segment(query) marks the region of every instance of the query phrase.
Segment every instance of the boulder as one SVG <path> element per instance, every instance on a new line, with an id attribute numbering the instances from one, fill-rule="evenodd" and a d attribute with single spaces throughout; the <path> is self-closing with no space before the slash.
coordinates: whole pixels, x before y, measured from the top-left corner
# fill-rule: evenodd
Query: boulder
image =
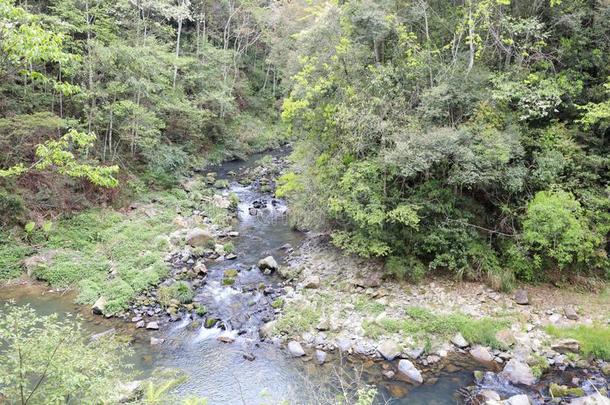
<path id="1" fill-rule="evenodd" d="M 327 357 L 327 353 L 324 351 L 320 350 L 316 350 L 315 353 L 315 359 L 317 364 L 322 364 L 326 362 Z"/>
<path id="2" fill-rule="evenodd" d="M 462 335 L 461 333 L 457 333 L 451 340 L 452 343 L 456 346 L 460 348 L 464 348 L 470 345 Z"/>
<path id="3" fill-rule="evenodd" d="M 565 354 L 566 353 L 578 353 L 580 350 L 580 345 L 578 341 L 573 339 L 563 339 L 558 341 L 551 345 L 551 349 L 559 353 Z"/>
<path id="4" fill-rule="evenodd" d="M 320 287 L 320 277 L 318 276 L 309 276 L 303 283 L 303 287 L 306 288 L 312 289 L 316 289 Z"/>
<path id="5" fill-rule="evenodd" d="M 305 355 L 305 353 L 300 343 L 296 341 L 290 341 L 287 346 L 289 352 L 292 357 L 301 357 Z"/>
<path id="6" fill-rule="evenodd" d="M 515 395 L 511 397 L 504 401 L 504 405 L 530 405 L 531 403 L 528 396 L 524 394 L 519 394 L 521 395 Z"/>
<path id="7" fill-rule="evenodd" d="M 268 256 L 258 261 L 258 266 L 260 270 L 273 270 L 271 271 L 277 270 L 279 266 L 275 259 L 271 256 Z"/>
<path id="8" fill-rule="evenodd" d="M 398 370 L 399 374 L 407 380 L 412 383 L 419 384 L 423 383 L 423 378 L 421 372 L 415 367 L 411 361 L 405 359 L 401 359 L 398 364 Z"/>
<path id="9" fill-rule="evenodd" d="M 214 236 L 208 231 L 204 230 L 200 228 L 195 228 L 187 232 L 186 238 L 186 243 L 192 247 L 196 247 L 205 246 Z"/>
<path id="10" fill-rule="evenodd" d="M 577 320 L 580 318 L 579 317 L 575 309 L 571 306 L 568 306 L 564 308 L 564 313 L 567 319 L 572 320 Z"/>
<path id="11" fill-rule="evenodd" d="M 389 340 L 384 340 L 377 348 L 378 352 L 388 361 L 392 361 L 401 354 L 401 349 L 399 345 L 395 341 Z"/>
<path id="12" fill-rule="evenodd" d="M 536 378 L 533 374 L 532 370 L 527 364 L 522 362 L 515 359 L 511 359 L 505 366 L 501 374 L 513 384 L 520 384 L 530 386 L 536 382 Z"/>
<path id="13" fill-rule="evenodd" d="M 519 289 L 515 291 L 514 299 L 517 304 L 522 305 L 527 305 L 529 304 L 529 300 L 527 291 L 524 289 Z"/>
<path id="14" fill-rule="evenodd" d="M 92 313 L 98 315 L 102 315 L 104 312 L 105 307 L 107 303 L 106 297 L 100 296 L 95 302 L 92 307 Z"/>
<path id="15" fill-rule="evenodd" d="M 500 343 L 507 348 L 512 346 L 516 343 L 516 339 L 513 333 L 510 329 L 504 329 L 499 331 L 498 331 L 495 336 L 496 340 Z"/>
<path id="16" fill-rule="evenodd" d="M 492 362 L 494 358 L 492 354 L 488 351 L 488 349 L 482 346 L 478 346 L 473 347 L 469 352 L 472 357 L 476 360 L 482 363 L 488 363 Z"/>
<path id="17" fill-rule="evenodd" d="M 219 341 L 225 343 L 232 343 L 236 340 L 235 339 L 232 335 L 228 334 L 222 334 L 217 337 L 218 342 Z"/>
<path id="18" fill-rule="evenodd" d="M 485 389 L 479 392 L 479 396 L 484 402 L 493 401 L 500 401 L 501 399 L 500 395 L 495 391 L 489 389 Z"/>
<path id="19" fill-rule="evenodd" d="M 261 326 L 259 330 L 259 334 L 260 334 L 262 338 L 271 338 L 273 335 L 274 328 L 276 323 L 276 321 L 270 321 Z"/>
<path id="20" fill-rule="evenodd" d="M 146 324 L 146 329 L 149 330 L 158 330 L 159 328 L 159 327 L 158 323 L 153 321 Z"/>

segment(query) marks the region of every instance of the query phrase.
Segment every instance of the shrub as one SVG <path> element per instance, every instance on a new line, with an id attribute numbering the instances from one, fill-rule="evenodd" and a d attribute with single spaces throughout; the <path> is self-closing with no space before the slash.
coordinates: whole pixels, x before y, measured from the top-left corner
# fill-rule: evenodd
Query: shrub
<path id="1" fill-rule="evenodd" d="M 9 193 L 8 191 L 4 190 L 0 190 L 0 226 L 4 226 L 16 223 L 20 219 L 23 214 L 25 209 L 23 199 L 19 196 L 13 193 Z"/>
<path id="2" fill-rule="evenodd" d="M 426 275 L 426 268 L 422 262 L 416 258 L 410 256 L 405 258 L 403 257 L 392 256 L 385 262 L 385 271 L 399 280 L 409 279 L 416 282 L 421 280 Z"/>

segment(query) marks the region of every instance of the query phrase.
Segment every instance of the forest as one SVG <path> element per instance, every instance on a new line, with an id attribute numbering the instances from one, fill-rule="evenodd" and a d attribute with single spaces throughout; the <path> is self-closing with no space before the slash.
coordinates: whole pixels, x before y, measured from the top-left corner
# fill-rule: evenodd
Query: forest
<path id="1" fill-rule="evenodd" d="M 44 223 L 50 215 L 114 201 L 146 187 L 170 187 L 187 170 L 212 160 L 216 161 L 271 147 L 289 139 L 295 142 L 291 170 L 281 178 L 278 193 L 291 201 L 295 227 L 328 232 L 336 246 L 364 257 L 383 257 L 387 271 L 401 278 L 419 279 L 432 270 L 447 271 L 462 278 L 486 279 L 498 288 L 509 288 L 515 278 L 530 281 L 567 278 L 583 273 L 606 276 L 610 273 L 607 255 L 610 221 L 608 131 L 610 127 L 609 6 L 605 1 L 579 0 L 522 1 L 518 0 L 293 2 L 119 1 L 42 1 L 25 4 L 3 0 L 0 17 L 2 96 L 0 115 L 2 165 L 1 218 L 5 227 L 30 221 Z"/>

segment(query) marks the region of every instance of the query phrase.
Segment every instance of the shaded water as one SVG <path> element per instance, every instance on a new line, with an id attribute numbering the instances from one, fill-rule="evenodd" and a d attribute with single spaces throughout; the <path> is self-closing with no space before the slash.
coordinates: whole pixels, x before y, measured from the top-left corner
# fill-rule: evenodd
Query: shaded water
<path id="1" fill-rule="evenodd" d="M 434 383 L 417 387 L 398 382 L 382 381 L 380 363 L 332 360 L 321 367 L 310 361 L 292 359 L 277 345 L 258 341 L 258 328 L 272 313 L 269 300 L 257 287 L 262 283 L 276 288 L 280 279 L 262 274 L 255 265 L 260 258 L 271 254 L 281 263 L 285 253 L 279 247 L 287 243 L 296 247 L 304 237 L 291 229 L 287 222 L 285 205 L 281 200 L 272 205 L 270 196 L 261 194 L 251 187 L 232 182 L 229 191 L 239 195 L 238 224 L 234 227 L 241 235 L 234 240 L 237 259 L 208 265 L 207 283 L 197 291 L 195 300 L 211 308 L 227 330 L 216 328 L 191 327 L 189 319 L 170 324 L 158 332 L 134 330 L 132 325 L 116 320 L 109 320 L 91 315 L 87 309 L 73 305 L 74 296 L 46 292 L 46 288 L 22 286 L 0 289 L 0 300 L 14 299 L 20 304 L 29 304 L 41 314 L 79 312 L 85 317 L 87 331 L 97 333 L 113 327 L 134 336 L 135 355 L 131 360 L 144 376 L 157 367 L 169 367 L 183 369 L 190 378 L 175 391 L 178 398 L 193 395 L 209 398 L 209 404 L 266 404 L 277 403 L 284 400 L 294 404 L 325 403 L 336 393 L 327 391 L 340 374 L 348 380 L 358 377 L 361 381 L 378 386 L 380 404 L 393 397 L 392 404 L 453 404 L 457 402 L 456 389 L 472 383 L 472 371 L 441 372 Z M 262 155 L 255 155 L 247 161 L 229 162 L 216 169 L 220 178 L 231 178 L 229 173 L 253 166 Z M 223 286 L 221 281 L 224 270 L 234 268 L 240 269 L 235 286 Z M 267 199 L 267 207 L 255 215 L 250 215 L 249 208 L 254 200 Z M 165 344 L 151 347 L 148 342 L 151 336 L 165 338 Z M 237 339 L 231 344 L 221 343 L 217 338 L 222 333 Z M 244 354 L 255 357 L 253 361 L 245 358 Z M 248 332 L 238 335 L 238 330 Z"/>

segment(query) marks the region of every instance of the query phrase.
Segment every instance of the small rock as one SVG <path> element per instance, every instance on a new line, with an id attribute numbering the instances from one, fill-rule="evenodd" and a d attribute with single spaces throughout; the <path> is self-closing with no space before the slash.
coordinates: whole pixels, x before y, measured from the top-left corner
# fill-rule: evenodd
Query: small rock
<path id="1" fill-rule="evenodd" d="M 400 346 L 394 341 L 390 340 L 386 340 L 380 344 L 377 348 L 379 352 L 387 361 L 391 361 L 400 355 L 401 351 Z"/>
<path id="2" fill-rule="evenodd" d="M 532 370 L 527 364 L 522 362 L 515 359 L 511 359 L 505 366 L 501 374 L 511 382 L 515 384 L 521 384 L 529 386 L 532 385 L 536 382 L 536 378 L 533 374 Z"/>
<path id="3" fill-rule="evenodd" d="M 406 355 L 412 359 L 416 360 L 417 359 L 424 353 L 424 348 L 422 347 L 417 347 L 419 348 L 414 348 L 405 352 Z"/>
<path id="4" fill-rule="evenodd" d="M 513 332 L 509 329 L 505 329 L 498 331 L 495 336 L 496 340 L 500 343 L 507 348 L 513 346 L 516 342 L 515 336 L 514 336 Z"/>
<path id="5" fill-rule="evenodd" d="M 273 271 L 278 269 L 278 265 L 275 259 L 271 256 L 268 256 L 258 261 L 258 266 L 260 270 L 271 270 Z"/>
<path id="6" fill-rule="evenodd" d="M 551 323 L 554 324 L 560 321 L 562 317 L 560 314 L 555 314 L 557 313 L 550 315 L 549 318 L 548 318 Z"/>
<path id="7" fill-rule="evenodd" d="M 200 228 L 194 228 L 187 233 L 186 238 L 186 243 L 193 247 L 205 246 L 213 237 L 211 233 Z"/>
<path id="8" fill-rule="evenodd" d="M 500 401 L 501 399 L 500 395 L 495 391 L 489 389 L 485 389 L 481 391 L 480 390 L 479 395 L 484 402 L 489 401 Z"/>
<path id="9" fill-rule="evenodd" d="M 158 330 L 159 328 L 159 327 L 158 323 L 153 321 L 154 322 L 148 322 L 150 323 L 146 324 L 146 329 L 151 330 Z"/>
<path id="10" fill-rule="evenodd" d="M 528 396 L 524 394 L 520 394 L 522 395 L 515 395 L 504 401 L 504 405 L 530 405 L 531 403 Z"/>
<path id="11" fill-rule="evenodd" d="M 153 346 L 163 344 L 165 340 L 161 338 L 151 337 L 150 340 L 150 345 Z"/>
<path id="12" fill-rule="evenodd" d="M 564 313 L 567 319 L 572 320 L 578 320 L 579 318 L 578 314 L 572 306 L 569 306 L 564 308 Z"/>
<path id="13" fill-rule="evenodd" d="M 395 376 L 395 372 L 392 370 L 384 370 L 383 372 L 382 370 L 382 375 L 386 378 L 390 380 L 394 378 Z"/>
<path id="14" fill-rule="evenodd" d="M 300 357 L 305 355 L 305 353 L 300 343 L 296 341 L 290 341 L 287 346 L 289 353 L 294 357 Z"/>
<path id="15" fill-rule="evenodd" d="M 315 359 L 317 364 L 322 364 L 326 362 L 327 357 L 327 353 L 324 351 L 320 350 L 316 350 L 315 353 Z"/>
<path id="16" fill-rule="evenodd" d="M 228 334 L 222 334 L 217 337 L 218 342 L 219 341 L 225 343 L 233 343 L 235 340 L 236 339 L 232 336 Z"/>
<path id="17" fill-rule="evenodd" d="M 146 324 L 144 320 L 142 320 L 136 323 L 136 328 L 144 328 Z"/>
<path id="18" fill-rule="evenodd" d="M 330 321 L 326 318 L 320 321 L 316 327 L 317 330 L 322 331 L 326 331 L 330 330 Z"/>
<path id="19" fill-rule="evenodd" d="M 339 338 L 336 340 L 336 344 L 338 348 L 341 352 L 346 352 L 350 350 L 352 346 L 352 341 L 349 339 L 343 338 Z"/>
<path id="20" fill-rule="evenodd" d="M 309 276 L 303 283 L 303 287 L 305 288 L 312 289 L 316 289 L 320 287 L 320 280 L 319 276 Z"/>
<path id="21" fill-rule="evenodd" d="M 562 353 L 578 353 L 580 350 L 580 345 L 578 341 L 573 339 L 562 339 L 551 345 L 551 349 L 557 352 Z"/>
<path id="22" fill-rule="evenodd" d="M 249 361 L 254 361 L 256 358 L 254 354 L 249 352 L 244 352 L 243 354 L 243 358 Z"/>
<path id="23" fill-rule="evenodd" d="M 527 291 L 523 289 L 519 289 L 515 291 L 514 299 L 517 304 L 522 305 L 527 305 L 529 304 L 529 300 Z"/>
<path id="24" fill-rule="evenodd" d="M 105 297 L 101 296 L 95 301 L 95 302 L 92 307 L 92 310 L 93 314 L 98 315 L 102 315 L 104 311 L 107 301 Z"/>
<path id="25" fill-rule="evenodd" d="M 466 340 L 461 334 L 462 333 L 457 333 L 451 340 L 452 343 L 456 346 L 460 348 L 465 348 L 465 347 L 469 346 L 469 344 Z"/>
<path id="26" fill-rule="evenodd" d="M 474 346 L 469 352 L 472 357 L 476 360 L 482 363 L 488 363 L 492 362 L 494 358 L 491 354 L 485 347 L 479 346 Z"/>
<path id="27" fill-rule="evenodd" d="M 405 377 L 408 381 L 414 383 L 419 384 L 423 383 L 423 378 L 420 371 L 415 367 L 411 361 L 403 359 L 401 359 L 398 364 L 398 370 L 401 376 Z"/>

